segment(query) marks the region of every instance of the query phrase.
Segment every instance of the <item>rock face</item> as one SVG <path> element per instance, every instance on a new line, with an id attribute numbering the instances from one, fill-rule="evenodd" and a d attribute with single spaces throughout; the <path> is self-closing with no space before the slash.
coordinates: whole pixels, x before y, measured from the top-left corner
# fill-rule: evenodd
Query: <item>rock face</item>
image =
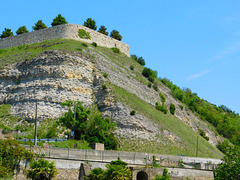
<path id="1" fill-rule="evenodd" d="M 136 75 L 125 70 L 130 67 L 119 66 L 103 54 L 95 50 L 90 50 L 87 52 L 75 52 L 67 53 L 55 50 L 53 51 L 47 51 L 29 61 L 25 61 L 13 65 L 0 71 L 0 103 L 6 103 L 11 104 L 12 115 L 25 117 L 28 120 L 33 120 L 35 117 L 35 109 L 37 101 L 38 113 L 38 118 L 42 119 L 51 118 L 55 118 L 60 116 L 67 110 L 60 106 L 60 103 L 69 100 L 80 101 L 84 106 L 88 106 L 94 103 L 96 103 L 105 116 L 109 116 L 117 123 L 118 127 L 115 133 L 119 136 L 123 136 L 127 138 L 137 138 L 149 140 L 154 140 L 161 141 L 156 136 L 163 136 L 174 141 L 181 141 L 181 139 L 173 133 L 163 129 L 160 130 L 160 127 L 142 114 L 130 115 L 130 108 L 122 102 L 116 102 L 114 96 L 111 95 L 111 90 L 101 88 L 103 82 L 107 81 L 134 94 L 146 102 L 154 106 L 156 102 L 161 102 L 158 92 L 135 79 Z M 185 108 L 182 111 L 179 106 L 182 104 L 171 96 L 171 91 L 161 83 L 158 88 L 162 94 L 166 97 L 166 106 L 168 109 L 172 102 L 176 107 L 175 116 L 191 127 L 196 131 L 200 128 L 206 131 L 206 135 L 210 138 L 210 143 L 215 145 L 217 142 L 214 132 L 208 129 L 206 125 Z M 107 79 L 103 77 L 102 72 L 110 74 Z"/>

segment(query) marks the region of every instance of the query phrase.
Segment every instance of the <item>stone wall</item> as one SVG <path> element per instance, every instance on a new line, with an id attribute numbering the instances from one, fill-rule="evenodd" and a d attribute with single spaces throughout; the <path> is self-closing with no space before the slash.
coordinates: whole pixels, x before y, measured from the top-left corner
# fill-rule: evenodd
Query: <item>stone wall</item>
<path id="1" fill-rule="evenodd" d="M 20 45 L 36 43 L 51 39 L 63 38 L 67 39 L 80 40 L 89 43 L 95 42 L 100 46 L 107 47 L 109 48 L 116 47 L 120 49 L 120 51 L 128 56 L 130 56 L 130 54 L 129 45 L 117 40 L 102 34 L 98 32 L 81 25 L 71 24 L 63 24 L 65 25 L 60 25 L 48 28 L 27 33 L 0 39 L 0 48 L 7 48 Z M 88 32 L 90 33 L 91 39 L 81 39 L 78 35 L 78 31 L 79 29 L 83 29 Z"/>

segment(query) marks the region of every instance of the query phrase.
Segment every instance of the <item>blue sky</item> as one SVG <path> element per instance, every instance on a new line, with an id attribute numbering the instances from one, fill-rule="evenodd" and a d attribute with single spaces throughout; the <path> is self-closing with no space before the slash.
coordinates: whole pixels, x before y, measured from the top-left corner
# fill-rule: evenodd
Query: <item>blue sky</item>
<path id="1" fill-rule="evenodd" d="M 105 25 L 109 32 L 116 28 L 123 37 L 122 41 L 130 45 L 131 54 L 135 54 L 144 58 L 146 62 L 146 66 L 158 71 L 159 78 L 166 77 L 181 88 L 187 87 L 204 99 L 214 104 L 219 105 L 223 104 L 240 114 L 239 93 L 240 85 L 239 81 L 240 73 L 239 69 L 240 63 L 240 1 L 228 0 L 203 0 L 199 1 L 193 0 L 123 0 L 119 1 L 105 0 L 100 1 L 96 0 L 87 1 L 71 0 L 67 1 L 59 0 L 49 0 L 33 1 L 27 0 L 17 1 L 19 0 L 5 1 L 2 0 L 0 14 L 0 34 L 5 28 L 10 28 L 14 32 L 21 26 L 25 25 L 31 31 L 34 24 L 41 19 L 47 26 L 51 26 L 51 22 L 59 13 L 63 15 L 69 23 L 78 24 L 82 24 L 87 18 L 91 17 L 96 21 L 98 26 Z"/>

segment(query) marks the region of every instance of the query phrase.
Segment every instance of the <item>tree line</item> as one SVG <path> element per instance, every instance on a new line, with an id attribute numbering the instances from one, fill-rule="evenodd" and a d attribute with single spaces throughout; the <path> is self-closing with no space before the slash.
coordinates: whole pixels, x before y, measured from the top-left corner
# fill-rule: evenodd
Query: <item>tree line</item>
<path id="1" fill-rule="evenodd" d="M 58 16 L 54 18 L 51 24 L 53 26 L 64 24 L 66 24 L 68 23 L 65 18 L 60 14 L 58 14 Z M 95 20 L 91 18 L 87 18 L 83 25 L 91 29 L 96 30 L 97 30 L 96 22 Z M 32 29 L 36 31 L 37 30 L 48 28 L 43 22 L 42 20 L 38 20 L 32 28 Z M 5 38 L 14 35 L 11 29 L 5 28 L 1 35 L 0 34 L 0 38 Z M 110 37 L 120 41 L 122 40 L 122 36 L 120 35 L 119 31 L 115 30 L 112 30 L 110 34 Z M 16 32 L 17 35 L 22 34 L 29 32 L 29 30 L 25 27 L 27 26 L 22 26 L 18 28 Z M 99 32 L 107 36 L 108 36 L 109 32 L 107 32 L 107 28 L 103 25 L 98 29 L 98 33 Z"/>

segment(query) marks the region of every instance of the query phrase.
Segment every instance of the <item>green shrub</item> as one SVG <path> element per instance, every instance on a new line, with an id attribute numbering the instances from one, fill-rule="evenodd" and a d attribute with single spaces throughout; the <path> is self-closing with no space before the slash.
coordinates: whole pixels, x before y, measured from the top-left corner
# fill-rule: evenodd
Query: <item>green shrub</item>
<path id="1" fill-rule="evenodd" d="M 97 43 L 96 42 L 92 42 L 91 44 L 92 46 L 97 47 Z"/>
<path id="2" fill-rule="evenodd" d="M 155 85 L 153 85 L 153 89 L 157 92 L 159 90 L 157 86 Z"/>
<path id="3" fill-rule="evenodd" d="M 222 141 L 224 142 L 218 142 L 217 146 L 216 146 L 219 150 L 225 154 L 226 154 L 228 150 L 231 146 L 230 142 L 227 140 Z"/>
<path id="4" fill-rule="evenodd" d="M 205 139 L 208 141 L 209 141 L 209 137 L 207 137 L 205 131 L 201 129 L 197 129 L 199 130 L 199 134 Z"/>
<path id="5" fill-rule="evenodd" d="M 53 26 L 59 25 L 62 24 L 67 24 L 68 23 L 64 17 L 60 14 L 57 14 L 59 15 L 55 18 L 54 18 L 52 23 L 50 24 Z"/>
<path id="6" fill-rule="evenodd" d="M 26 27 L 27 26 L 21 26 L 21 28 L 20 26 L 16 32 L 17 35 L 27 33 L 29 32 Z"/>
<path id="7" fill-rule="evenodd" d="M 130 65 L 130 69 L 133 70 L 134 70 L 134 66 L 132 65 Z"/>
<path id="8" fill-rule="evenodd" d="M 162 104 L 164 104 L 166 100 L 165 96 L 160 92 L 159 95 L 161 99 Z"/>
<path id="9" fill-rule="evenodd" d="M 179 105 L 180 109 L 183 110 L 183 105 Z"/>
<path id="10" fill-rule="evenodd" d="M 138 55 L 131 55 L 131 58 L 135 61 L 142 65 L 143 66 L 145 66 L 145 60 L 141 57 L 136 56 Z"/>
<path id="11" fill-rule="evenodd" d="M 84 26 L 85 26 L 91 29 L 96 30 L 97 28 L 95 20 L 91 18 L 89 18 L 84 22 Z"/>
<path id="12" fill-rule="evenodd" d="M 174 104 L 171 103 L 170 106 L 170 112 L 173 116 L 175 112 L 175 108 L 176 109 Z"/>
<path id="13" fill-rule="evenodd" d="M 113 52 L 119 54 L 120 53 L 120 49 L 119 49 L 115 47 L 113 48 L 111 48 Z"/>
<path id="14" fill-rule="evenodd" d="M 5 28 L 5 29 L 0 36 L 0 38 L 5 38 L 11 36 L 13 36 L 13 31 L 12 33 L 11 29 L 9 29 Z"/>
<path id="15" fill-rule="evenodd" d="M 102 89 L 107 89 L 107 88 L 106 84 L 102 84 Z"/>
<path id="16" fill-rule="evenodd" d="M 137 111 L 133 110 L 130 112 L 130 116 L 131 114 L 132 116 L 136 114 L 136 112 Z"/>
<path id="17" fill-rule="evenodd" d="M 42 159 L 38 159 L 40 160 L 35 160 L 29 164 L 30 168 L 31 169 L 28 169 L 26 173 L 28 178 L 32 178 L 34 180 L 49 180 L 54 179 L 57 175 L 57 170 L 54 161 L 50 162 L 46 160 Z"/>
<path id="18" fill-rule="evenodd" d="M 104 72 L 103 74 L 104 78 L 107 78 L 108 77 L 108 73 Z"/>
<path id="19" fill-rule="evenodd" d="M 150 82 L 154 82 L 154 81 L 157 77 L 157 72 L 152 70 L 149 68 L 147 68 L 145 67 L 142 72 L 142 75 L 146 77 L 146 79 L 147 77 Z"/>
<path id="20" fill-rule="evenodd" d="M 47 26 L 41 21 L 43 20 L 39 20 L 36 24 L 35 22 L 35 26 L 31 27 L 34 29 L 32 30 L 38 30 L 47 28 Z"/>
<path id="21" fill-rule="evenodd" d="M 151 88 L 152 87 L 152 83 L 150 82 L 148 82 L 148 87 Z"/>
<path id="22" fill-rule="evenodd" d="M 6 126 L 2 129 L 2 134 L 9 134 L 11 132 L 11 128 L 10 128 Z"/>
<path id="23" fill-rule="evenodd" d="M 122 36 L 120 35 L 119 31 L 115 30 L 113 30 L 110 35 L 110 37 L 111 37 L 117 40 L 121 41 L 122 40 Z"/>
<path id="24" fill-rule="evenodd" d="M 156 109 L 164 113 L 165 114 L 167 114 L 167 109 L 165 107 L 160 105 L 156 102 L 155 107 Z"/>
<path id="25" fill-rule="evenodd" d="M 87 47 L 89 46 L 85 43 L 81 43 L 82 46 Z"/>
<path id="26" fill-rule="evenodd" d="M 79 29 L 78 32 L 79 37 L 83 39 L 91 39 L 90 33 L 86 31 L 83 29 Z"/>
<path id="27" fill-rule="evenodd" d="M 100 26 L 99 30 L 97 31 L 103 34 L 108 36 L 108 32 L 106 30 L 108 29 L 104 26 Z"/>

